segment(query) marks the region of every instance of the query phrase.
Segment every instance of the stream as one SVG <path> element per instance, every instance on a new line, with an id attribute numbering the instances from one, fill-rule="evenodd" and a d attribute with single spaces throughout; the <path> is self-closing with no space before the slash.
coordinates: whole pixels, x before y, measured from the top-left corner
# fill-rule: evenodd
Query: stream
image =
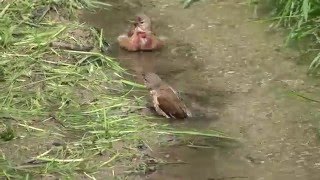
<path id="1" fill-rule="evenodd" d="M 188 9 L 184 9 L 179 1 L 165 0 L 108 0 L 113 6 L 106 10 L 98 10 L 94 12 L 87 12 L 82 15 L 82 21 L 99 28 L 103 28 L 104 34 L 108 41 L 113 42 L 112 54 L 120 60 L 122 65 L 137 75 L 145 71 L 156 72 L 161 78 L 183 94 L 184 100 L 195 116 L 181 125 L 198 129 L 217 129 L 242 140 L 240 147 L 228 148 L 220 147 L 210 148 L 179 146 L 173 146 L 156 150 L 161 158 L 171 161 L 180 160 L 187 164 L 171 164 L 163 166 L 152 174 L 148 175 L 146 179 L 184 179 L 226 180 L 230 179 L 269 180 L 320 180 L 320 145 L 317 132 L 319 125 L 318 116 L 319 109 L 317 104 L 292 95 L 291 91 L 310 93 L 319 92 L 319 87 L 316 80 L 305 75 L 307 67 L 296 64 L 300 57 L 298 51 L 284 47 L 285 34 L 280 31 L 267 31 L 269 22 L 252 21 L 252 10 L 248 5 L 246 0 L 223 0 L 202 1 L 195 3 Z M 152 18 L 154 31 L 159 35 L 167 37 L 166 47 L 160 51 L 140 53 L 129 53 L 118 49 L 115 38 L 127 29 L 129 20 L 137 13 L 142 11 Z"/>

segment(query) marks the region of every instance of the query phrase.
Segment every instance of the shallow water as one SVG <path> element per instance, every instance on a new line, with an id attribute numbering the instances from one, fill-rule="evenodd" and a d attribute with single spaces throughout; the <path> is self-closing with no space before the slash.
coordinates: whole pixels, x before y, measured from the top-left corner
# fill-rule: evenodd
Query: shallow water
<path id="1" fill-rule="evenodd" d="M 245 0 L 208 1 L 196 3 L 188 9 L 183 9 L 181 4 L 176 1 L 163 0 L 151 1 L 144 0 L 136 1 L 127 1 L 110 1 L 114 6 L 108 10 L 100 10 L 94 13 L 85 13 L 82 18 L 87 23 L 104 29 L 105 35 L 110 41 L 115 42 L 117 36 L 125 31 L 127 27 L 127 20 L 133 17 L 132 15 L 140 11 L 147 13 L 153 19 L 155 32 L 168 38 L 166 47 L 162 51 L 143 53 L 128 53 L 119 49 L 114 42 L 112 54 L 120 59 L 122 64 L 137 75 L 137 82 L 142 71 L 153 71 L 157 73 L 167 82 L 182 93 L 187 104 L 194 113 L 195 117 L 177 126 L 190 127 L 198 129 L 218 129 L 241 139 L 241 145 L 237 147 L 225 148 L 221 147 L 211 148 L 192 148 L 185 146 L 174 146 L 167 148 L 158 148 L 157 153 L 160 157 L 170 161 L 183 160 L 186 164 L 165 165 L 146 179 L 237 179 L 270 180 L 276 179 L 287 180 L 315 180 L 320 178 L 320 151 L 316 128 L 318 124 L 317 117 L 319 110 L 316 104 L 305 101 L 295 96 L 289 95 L 291 90 L 297 91 L 315 96 L 319 88 L 317 82 L 306 76 L 306 67 L 299 66 L 295 63 L 300 59 L 298 53 L 283 47 L 284 36 L 279 32 L 267 32 L 268 24 L 251 21 L 253 15 Z M 214 143 L 206 142 L 206 145 L 214 146 Z M 195 140 L 194 144 L 204 144 Z"/>

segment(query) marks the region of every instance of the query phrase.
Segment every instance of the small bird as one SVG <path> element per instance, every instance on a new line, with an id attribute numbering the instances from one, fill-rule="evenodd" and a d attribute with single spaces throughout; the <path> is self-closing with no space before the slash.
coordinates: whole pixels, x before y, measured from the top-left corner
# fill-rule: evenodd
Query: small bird
<path id="1" fill-rule="evenodd" d="M 154 73 L 145 73 L 147 74 L 142 74 L 144 81 L 145 84 L 150 91 L 150 93 L 153 99 L 153 105 L 157 113 L 167 118 L 184 119 L 192 116 L 191 112 L 188 110 L 186 106 L 182 101 L 175 90 L 166 83 L 161 80 L 159 76 Z"/>
<path id="2" fill-rule="evenodd" d="M 131 37 L 134 33 L 134 32 L 137 27 L 141 28 L 144 32 L 149 32 L 149 34 L 152 30 L 151 29 L 151 21 L 149 17 L 142 13 L 136 15 L 136 19 L 133 23 L 133 25 L 130 29 L 127 35 L 129 37 Z"/>
<path id="3" fill-rule="evenodd" d="M 128 51 L 150 51 L 159 49 L 163 47 L 164 45 L 164 40 L 167 38 L 161 37 L 157 37 L 151 30 L 151 22 L 150 18 L 143 14 L 138 14 L 136 20 L 130 30 L 125 34 L 118 36 L 117 40 L 119 44 L 120 47 L 127 50 Z"/>

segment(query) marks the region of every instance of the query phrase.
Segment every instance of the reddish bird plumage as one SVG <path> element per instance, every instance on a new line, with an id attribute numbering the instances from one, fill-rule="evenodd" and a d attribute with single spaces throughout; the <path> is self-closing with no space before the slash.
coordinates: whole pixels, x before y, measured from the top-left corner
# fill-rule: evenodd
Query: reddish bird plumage
<path id="1" fill-rule="evenodd" d="M 159 49 L 164 46 L 164 42 L 154 34 L 151 30 L 151 22 L 150 18 L 143 14 L 138 14 L 136 20 L 131 28 L 127 34 L 120 35 L 117 39 L 120 47 L 129 51 L 149 51 Z"/>

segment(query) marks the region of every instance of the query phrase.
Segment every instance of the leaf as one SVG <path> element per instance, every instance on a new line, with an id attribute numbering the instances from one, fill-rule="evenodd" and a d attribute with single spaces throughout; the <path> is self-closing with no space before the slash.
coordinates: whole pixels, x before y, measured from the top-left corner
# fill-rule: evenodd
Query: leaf
<path id="1" fill-rule="evenodd" d="M 310 7 L 309 0 L 304 0 L 302 6 L 302 10 L 305 21 L 309 20 L 308 19 L 308 15 L 310 10 Z"/>
<path id="2" fill-rule="evenodd" d="M 164 131 L 159 131 L 156 133 L 163 134 L 175 134 L 186 135 L 201 136 L 212 137 L 225 139 L 236 140 L 235 138 L 226 136 L 222 133 L 217 131 L 205 132 L 196 131 L 184 130 L 186 131 L 180 130 L 162 130 Z"/>
<path id="3" fill-rule="evenodd" d="M 320 52 L 313 60 L 309 67 L 309 70 L 315 69 L 319 66 L 320 62 L 319 64 L 320 60 Z"/>
<path id="4" fill-rule="evenodd" d="M 200 0 L 184 0 L 183 7 L 183 8 L 187 8 L 190 7 L 191 4 Z"/>
<path id="5" fill-rule="evenodd" d="M 145 86 L 134 82 L 125 80 L 121 80 L 122 83 L 135 87 L 141 88 L 145 88 Z"/>
<path id="6" fill-rule="evenodd" d="M 0 18 L 2 18 L 3 17 L 10 6 L 12 4 L 6 4 L 8 5 L 4 8 L 3 9 L 0 13 Z"/>

